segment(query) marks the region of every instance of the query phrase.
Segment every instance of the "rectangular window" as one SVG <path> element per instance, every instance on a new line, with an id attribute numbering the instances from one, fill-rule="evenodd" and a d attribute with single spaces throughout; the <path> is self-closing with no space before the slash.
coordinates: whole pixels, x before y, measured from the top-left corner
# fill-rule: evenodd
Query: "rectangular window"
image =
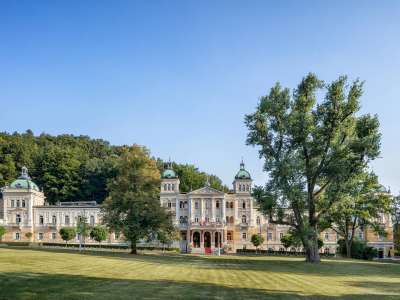
<path id="1" fill-rule="evenodd" d="M 38 233 L 38 240 L 43 240 L 43 233 Z"/>
<path id="2" fill-rule="evenodd" d="M 247 234 L 246 233 L 242 233 L 242 239 L 245 240 L 247 239 Z"/>
<path id="3" fill-rule="evenodd" d="M 279 235 L 281 240 L 283 237 L 283 233 L 279 233 L 281 234 Z"/>
<path id="4" fill-rule="evenodd" d="M 15 201 L 13 200 L 11 200 L 11 207 L 13 208 L 15 205 Z"/>
<path id="5" fill-rule="evenodd" d="M 56 240 L 57 236 L 58 235 L 54 232 L 52 232 L 52 240 Z"/>
<path id="6" fill-rule="evenodd" d="M 195 202 L 195 209 L 199 209 L 199 203 L 197 202 Z"/>
<path id="7" fill-rule="evenodd" d="M 220 222 L 220 218 L 218 217 L 216 217 L 216 222 Z"/>
<path id="8" fill-rule="evenodd" d="M 90 225 L 93 226 L 95 225 L 95 217 L 94 216 L 90 216 Z"/>
<path id="9" fill-rule="evenodd" d="M 43 225 L 44 223 L 44 219 L 43 215 L 40 215 L 39 218 L 39 225 Z"/>
<path id="10" fill-rule="evenodd" d="M 25 200 L 22 200 L 22 207 L 25 208 L 26 207 L 26 203 Z"/>
<path id="11" fill-rule="evenodd" d="M 15 240 L 20 240 L 20 233 L 18 232 L 16 233 L 15 234 Z"/>
<path id="12" fill-rule="evenodd" d="M 197 217 L 195 217 L 195 222 L 198 223 L 199 222 L 199 218 Z"/>
<path id="13" fill-rule="evenodd" d="M 272 240 L 272 233 L 270 232 L 268 232 L 267 236 L 267 240 Z"/>

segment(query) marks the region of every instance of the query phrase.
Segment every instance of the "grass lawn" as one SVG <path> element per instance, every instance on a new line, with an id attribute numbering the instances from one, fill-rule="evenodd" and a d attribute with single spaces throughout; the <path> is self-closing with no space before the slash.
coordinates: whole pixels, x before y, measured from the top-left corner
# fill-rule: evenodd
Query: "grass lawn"
<path id="1" fill-rule="evenodd" d="M 328 259 L 317 265 L 306 264 L 302 258 L 225 256 L 218 257 L 210 256 L 196 256 L 173 254 L 151 254 L 132 256 L 128 254 L 98 253 L 80 253 L 69 251 L 0 248 L 0 299 L 171 299 L 346 299 L 400 299 L 400 264 L 362 261 Z"/>

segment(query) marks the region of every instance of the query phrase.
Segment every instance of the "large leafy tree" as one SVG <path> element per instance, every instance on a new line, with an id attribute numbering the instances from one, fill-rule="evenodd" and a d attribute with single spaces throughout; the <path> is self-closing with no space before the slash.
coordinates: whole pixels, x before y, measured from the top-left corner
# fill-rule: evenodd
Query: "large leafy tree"
<path id="1" fill-rule="evenodd" d="M 363 91 L 361 82 L 357 80 L 349 84 L 347 78 L 343 76 L 329 84 L 325 84 L 313 74 L 309 74 L 299 83 L 292 96 L 288 88 L 282 88 L 278 82 L 266 96 L 262 97 L 254 113 L 246 116 L 245 121 L 249 130 L 247 144 L 261 147 L 259 154 L 265 161 L 264 169 L 270 175 L 265 187 L 259 187 L 254 190 L 254 195 L 260 204 L 261 209 L 270 216 L 271 221 L 290 225 L 295 229 L 303 244 L 308 262 L 319 262 L 318 237 L 321 229 L 319 225 L 320 219 L 338 199 L 333 197 L 328 200 L 323 196 L 327 188 L 333 184 L 347 181 L 355 173 L 361 172 L 370 160 L 376 158 L 379 153 L 380 139 L 378 118 L 367 115 L 358 115 L 359 101 Z M 323 95 L 322 99 L 317 102 L 317 95 Z"/>
<path id="2" fill-rule="evenodd" d="M 344 239 L 347 253 L 347 257 L 351 257 L 352 250 L 352 246 L 357 230 L 363 231 L 368 228 L 380 234 L 385 235 L 384 227 L 381 221 L 381 215 L 388 214 L 391 210 L 391 198 L 389 194 L 383 190 L 383 187 L 379 184 L 377 176 L 372 173 L 364 172 L 351 178 L 346 182 L 330 186 L 327 190 L 325 197 L 334 197 L 339 200 L 334 202 L 325 216 L 326 219 L 321 218 L 321 227 L 326 222 L 328 226 L 332 229 Z"/>
<path id="3" fill-rule="evenodd" d="M 132 254 L 137 254 L 137 244 L 140 239 L 147 239 L 156 236 L 158 231 L 163 228 L 167 222 L 171 222 L 171 219 L 164 208 L 161 207 L 159 198 L 160 178 L 160 174 L 155 160 L 152 159 L 148 150 L 141 146 L 135 145 L 123 148 L 117 164 L 117 168 L 118 172 L 116 178 L 109 183 L 109 195 L 103 204 L 103 221 L 112 232 L 122 232 L 126 240 L 130 241 Z"/>

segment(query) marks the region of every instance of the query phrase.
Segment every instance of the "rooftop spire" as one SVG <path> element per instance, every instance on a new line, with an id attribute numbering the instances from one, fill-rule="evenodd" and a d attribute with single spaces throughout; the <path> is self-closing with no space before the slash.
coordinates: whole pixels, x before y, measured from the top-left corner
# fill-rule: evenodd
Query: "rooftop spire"
<path id="1" fill-rule="evenodd" d="M 243 159 L 243 157 L 241 158 L 240 169 L 242 169 L 243 170 L 245 166 Z"/>

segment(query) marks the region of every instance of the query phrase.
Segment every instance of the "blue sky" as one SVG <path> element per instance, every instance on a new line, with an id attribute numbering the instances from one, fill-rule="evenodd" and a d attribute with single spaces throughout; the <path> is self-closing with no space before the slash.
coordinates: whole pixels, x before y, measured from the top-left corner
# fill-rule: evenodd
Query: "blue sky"
<path id="1" fill-rule="evenodd" d="M 53 134 L 71 133 L 106 139 L 114 144 L 138 143 L 148 146 L 154 155 L 166 159 L 170 158 L 182 163 L 194 163 L 203 170 L 220 176 L 226 184 L 231 184 L 242 155 L 257 184 L 262 184 L 266 179 L 256 149 L 245 145 L 246 131 L 243 120 L 245 114 L 253 112 L 260 96 L 265 95 L 275 81 L 293 89 L 306 73 L 313 71 L 323 80 L 330 81 L 343 74 L 365 80 L 365 93 L 362 99 L 362 113 L 379 114 L 382 136 L 382 157 L 373 163 L 373 169 L 380 177 L 382 182 L 396 193 L 400 192 L 399 119 L 400 105 L 397 97 L 400 93 L 400 1 L 192 1 L 0 1 L 0 130 L 12 132 L 32 129 L 36 135 L 45 132 Z"/>

